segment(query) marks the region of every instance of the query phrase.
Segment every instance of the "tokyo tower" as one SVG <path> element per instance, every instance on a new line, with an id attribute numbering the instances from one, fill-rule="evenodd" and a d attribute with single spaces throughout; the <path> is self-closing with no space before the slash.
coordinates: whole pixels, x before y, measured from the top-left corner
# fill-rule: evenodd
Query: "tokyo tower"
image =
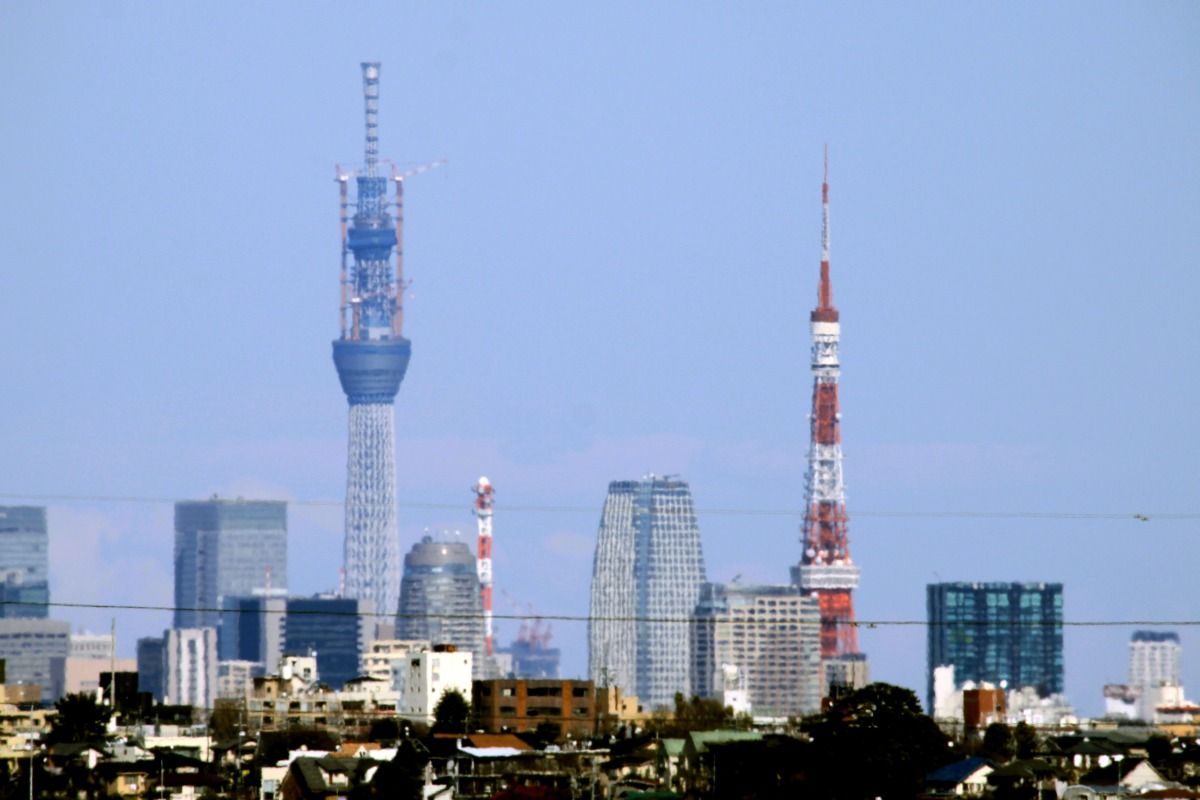
<path id="1" fill-rule="evenodd" d="M 820 644 L 822 660 L 859 657 L 852 594 L 859 581 L 859 568 L 852 562 L 848 542 L 848 520 L 844 490 L 838 391 L 840 368 L 838 352 L 840 333 L 839 312 L 833 304 L 829 260 L 829 205 L 828 160 L 826 156 L 822 196 L 821 262 L 817 304 L 809 316 L 812 340 L 811 367 L 813 378 L 811 437 L 806 478 L 806 513 L 803 525 L 803 554 L 800 564 L 792 570 L 793 581 L 804 593 L 818 597 L 821 625 Z"/>

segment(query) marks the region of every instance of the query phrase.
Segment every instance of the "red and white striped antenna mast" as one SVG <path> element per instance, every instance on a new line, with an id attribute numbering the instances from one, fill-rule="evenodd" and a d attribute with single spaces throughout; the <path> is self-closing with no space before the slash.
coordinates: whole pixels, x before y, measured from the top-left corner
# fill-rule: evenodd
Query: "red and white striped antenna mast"
<path id="1" fill-rule="evenodd" d="M 843 474 L 838 383 L 840 375 L 839 345 L 840 341 L 839 313 L 833 303 L 830 275 L 828 152 L 826 146 L 822 193 L 821 261 L 817 304 L 810 314 L 810 330 L 812 338 L 811 365 L 813 380 L 810 445 L 806 478 L 806 513 L 802 532 L 803 552 L 800 564 L 793 569 L 793 581 L 804 593 L 818 597 L 821 622 L 820 642 L 822 659 L 859 656 L 852 595 L 859 582 L 859 569 L 851 558 L 848 537 L 848 519 Z"/>
<path id="2" fill-rule="evenodd" d="M 478 545 L 477 568 L 481 591 L 484 620 L 485 652 L 488 657 L 493 656 L 493 611 L 492 526 L 494 495 L 494 489 L 487 477 L 481 477 L 473 489 L 476 496 L 473 510 L 478 522 Z"/>

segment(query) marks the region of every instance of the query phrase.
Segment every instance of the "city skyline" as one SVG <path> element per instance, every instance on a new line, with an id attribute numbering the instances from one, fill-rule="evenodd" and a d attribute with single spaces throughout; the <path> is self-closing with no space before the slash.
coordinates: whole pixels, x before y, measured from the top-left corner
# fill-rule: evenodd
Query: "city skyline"
<path id="1" fill-rule="evenodd" d="M 327 367 L 338 254 L 332 162 L 356 157 L 359 61 L 378 57 L 386 69 L 385 149 L 404 164 L 450 161 L 407 187 L 408 326 L 422 346 L 399 398 L 401 550 L 430 530 L 473 530 L 467 486 L 484 472 L 505 489 L 496 517 L 497 641 L 514 636 L 516 603 L 586 615 L 586 576 L 604 485 L 622 475 L 677 471 L 693 486 L 711 579 L 782 583 L 797 554 L 807 426 L 806 311 L 813 303 L 821 148 L 828 141 L 837 205 L 837 293 L 845 324 L 843 391 L 854 560 L 870 578 L 854 595 L 859 620 L 922 619 L 925 583 L 952 580 L 1057 581 L 1066 587 L 1065 620 L 1187 620 L 1193 610 L 1178 590 L 1197 523 L 1158 515 L 1194 512 L 1199 348 L 1189 299 L 1197 285 L 1200 123 L 1190 89 L 1200 78 L 1196 15 L 1181 5 L 1142 10 L 1027 5 L 999 12 L 940 7 L 957 36 L 948 42 L 911 12 L 771 8 L 748 14 L 624 6 L 567 20 L 525 10 L 295 10 L 287 41 L 276 41 L 274 14 L 181 8 L 56 15 L 29 5 L 1 10 L 7 29 L 28 31 L 0 55 L 8 80 L 0 98 L 19 112 L 0 122 L 5 172 L 20 190 L 1 201 L 0 239 L 8 243 L 0 315 L 13 391 L 2 402 L 7 450 L 19 458 L 0 503 L 49 505 L 51 597 L 60 602 L 170 605 L 172 501 L 212 493 L 291 500 L 289 585 L 301 594 L 336 588 L 344 523 L 345 403 Z M 1099 710 L 1101 685 L 1125 679 L 1129 629 L 1065 629 L 1066 693 L 1082 712 Z M 924 686 L 924 631 L 884 626 L 859 631 L 875 679 Z M 170 623 L 167 612 L 121 612 L 117 625 L 121 652 Z M 584 624 L 555 623 L 566 675 L 584 672 Z M 367 30 L 376 15 L 406 33 L 403 47 L 381 32 L 329 41 L 333 27 Z M 74 625 L 107 630 L 111 612 L 52 609 Z M 95 206 L 59 224 L 63 187 Z M 1120 553 L 1127 593 L 1096 582 Z M 254 78 L 264 62 L 285 76 L 263 93 Z M 1200 664 L 1184 655 L 1184 685 L 1200 685 Z M 88 500 L 98 496 L 162 498 L 150 504 Z M 1187 654 L 1196 652 L 1191 628 L 1179 630 Z M 71 256 L 47 260 L 46 243 Z"/>

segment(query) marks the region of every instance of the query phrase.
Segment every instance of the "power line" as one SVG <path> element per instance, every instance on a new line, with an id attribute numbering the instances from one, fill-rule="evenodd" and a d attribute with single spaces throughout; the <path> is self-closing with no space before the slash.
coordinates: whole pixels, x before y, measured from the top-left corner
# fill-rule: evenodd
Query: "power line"
<path id="1" fill-rule="evenodd" d="M 138 611 L 237 614 L 262 614 L 354 618 L 465 620 L 482 620 L 484 615 L 471 613 L 439 613 L 405 614 L 347 610 L 295 609 L 290 610 L 204 607 L 179 607 L 168 605 L 66 602 L 37 602 L 1 600 L 0 606 Z M 707 622 L 709 618 L 629 615 L 603 616 L 561 614 L 494 614 L 493 619 L 519 621 L 589 622 L 594 621 L 681 624 L 696 624 Z M 1200 619 L 1168 620 L 1133 619 L 1129 620 L 1019 620 L 1005 624 L 1038 627 L 1125 627 L 1129 626 L 1160 627 L 1200 626 Z M 892 627 L 970 626 L 983 623 L 979 621 L 940 621 L 893 619 L 857 620 L 846 624 L 861 628 Z M 797 624 L 794 619 L 746 619 L 732 624 L 775 626 Z"/>
<path id="2" fill-rule="evenodd" d="M 1200 512 L 1168 512 L 1146 511 L 1106 512 L 1003 510 L 998 511 L 976 510 L 882 510 L 858 509 L 851 513 L 853 517 L 878 518 L 904 518 L 1064 520 L 1156 521 L 1177 521 L 1200 520 Z M 0 498 L 44 502 L 80 502 L 170 505 L 182 499 L 154 496 L 120 495 L 54 494 L 0 492 Z M 695 514 L 715 516 L 775 516 L 803 518 L 806 512 L 802 509 L 713 507 L 695 509 Z M 575 513 L 600 514 L 600 506 L 517 504 L 503 506 L 504 513 Z M 469 508 L 469 503 L 410 502 L 398 501 L 398 508 L 461 511 Z M 276 500 L 292 506 L 323 508 L 342 508 L 344 501 L 300 498 Z"/>

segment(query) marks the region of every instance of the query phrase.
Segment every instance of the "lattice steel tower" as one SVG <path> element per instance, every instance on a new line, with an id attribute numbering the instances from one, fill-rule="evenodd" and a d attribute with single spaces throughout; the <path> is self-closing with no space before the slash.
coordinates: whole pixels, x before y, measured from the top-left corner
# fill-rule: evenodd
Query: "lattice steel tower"
<path id="1" fill-rule="evenodd" d="M 806 514 L 803 526 L 803 557 L 798 567 L 793 568 L 793 581 L 807 594 L 816 595 L 819 601 L 821 621 L 821 656 L 825 659 L 857 655 L 858 648 L 851 592 L 858 586 L 859 568 L 852 562 L 848 542 L 848 525 L 843 478 L 838 381 L 840 370 L 838 351 L 840 332 L 839 314 L 832 301 L 829 259 L 829 207 L 828 162 L 826 157 L 822 196 L 821 263 L 817 306 L 810 315 L 812 341 L 811 366 L 814 378 L 811 419 L 811 440 L 806 478 Z"/>
<path id="2" fill-rule="evenodd" d="M 378 138 L 379 63 L 362 63 L 366 121 L 365 164 L 354 176 L 356 190 L 353 217 L 349 217 L 348 184 L 351 176 L 339 168 L 337 177 L 341 200 L 341 333 L 333 343 L 333 359 L 349 405 L 349 432 L 344 551 L 345 594 L 352 598 L 372 600 L 378 613 L 389 614 L 396 612 L 399 592 L 399 546 L 397 526 L 393 402 L 410 360 L 411 343 L 401 335 L 403 279 L 399 273 L 401 250 L 398 246 L 397 222 L 388 212 L 388 177 L 379 174 Z M 397 275 L 393 275 L 390 260 L 394 248 L 397 256 Z M 398 193 L 402 182 L 395 180 Z"/>

